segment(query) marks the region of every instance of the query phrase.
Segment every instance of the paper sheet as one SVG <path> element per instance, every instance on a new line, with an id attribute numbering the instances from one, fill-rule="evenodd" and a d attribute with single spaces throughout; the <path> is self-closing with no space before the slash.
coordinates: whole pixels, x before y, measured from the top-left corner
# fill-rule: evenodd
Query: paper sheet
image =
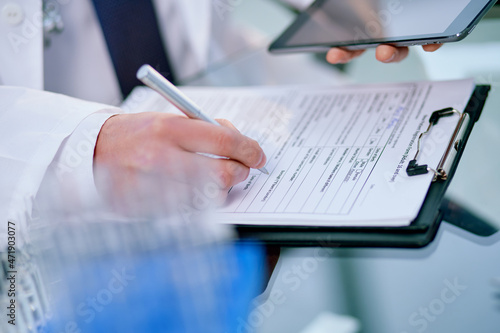
<path id="1" fill-rule="evenodd" d="M 223 222 L 239 224 L 325 226 L 407 226 L 416 216 L 422 204 L 432 179 L 432 174 L 408 177 L 405 171 L 408 162 L 415 155 L 418 134 L 427 128 L 429 116 L 435 110 L 451 106 L 459 110 L 464 109 L 474 88 L 473 80 L 405 83 L 377 85 L 337 87 L 294 87 L 204 88 L 183 88 L 184 92 L 215 118 L 228 118 L 245 134 L 259 141 L 267 155 L 269 176 L 253 169 L 247 180 L 233 187 L 224 206 L 220 210 L 220 218 Z M 441 120 L 423 141 L 419 161 L 436 167 L 458 122 L 458 115 Z M 141 106 L 147 109 L 174 111 L 173 107 L 156 95 Z"/>

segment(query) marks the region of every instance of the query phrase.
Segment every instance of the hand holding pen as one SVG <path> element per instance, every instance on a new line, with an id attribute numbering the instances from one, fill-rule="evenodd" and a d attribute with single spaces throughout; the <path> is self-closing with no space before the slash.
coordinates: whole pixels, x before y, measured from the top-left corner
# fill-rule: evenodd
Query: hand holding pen
<path id="1" fill-rule="evenodd" d="M 117 211 L 140 216 L 145 214 L 162 213 L 170 207 L 178 207 L 179 201 L 187 201 L 191 206 L 193 198 L 204 201 L 208 199 L 222 203 L 231 187 L 245 180 L 248 176 L 251 168 L 263 168 L 266 162 L 266 156 L 257 142 L 239 133 L 229 122 L 213 123 L 198 114 L 192 115 L 205 120 L 198 120 L 175 114 L 160 112 L 140 112 L 142 113 L 118 114 L 107 118 L 100 130 L 95 147 L 93 159 L 94 182 L 100 195 L 108 201 Z M 226 158 L 213 158 L 205 155 L 215 155 Z"/>
<path id="2" fill-rule="evenodd" d="M 143 83 L 157 92 L 169 101 L 187 116 L 193 119 L 199 119 L 217 126 L 222 126 L 219 123 L 207 115 L 192 101 L 170 82 L 164 77 L 149 65 L 144 65 L 137 71 L 137 78 L 143 82 Z M 267 170 L 263 167 L 258 170 L 265 174 L 269 174 Z"/>

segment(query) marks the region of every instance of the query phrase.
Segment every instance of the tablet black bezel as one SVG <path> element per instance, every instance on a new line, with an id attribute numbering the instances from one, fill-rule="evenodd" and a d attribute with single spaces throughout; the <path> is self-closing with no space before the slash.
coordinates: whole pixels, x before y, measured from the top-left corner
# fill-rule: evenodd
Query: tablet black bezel
<path id="1" fill-rule="evenodd" d="M 333 47 L 339 47 L 349 49 L 362 49 L 376 46 L 380 44 L 389 44 L 397 46 L 405 46 L 420 45 L 458 41 L 466 37 L 473 29 L 477 23 L 495 3 L 497 0 L 487 0 L 486 6 L 472 0 L 466 7 L 455 19 L 445 31 L 441 33 L 417 35 L 405 36 L 390 38 L 373 39 L 342 42 L 335 42 L 312 44 L 289 45 L 288 42 L 305 23 L 309 20 L 311 13 L 321 9 L 323 4 L 330 0 L 317 0 L 305 11 L 300 14 L 296 19 L 269 47 L 269 51 L 275 53 L 306 52 L 321 52 L 326 51 Z"/>

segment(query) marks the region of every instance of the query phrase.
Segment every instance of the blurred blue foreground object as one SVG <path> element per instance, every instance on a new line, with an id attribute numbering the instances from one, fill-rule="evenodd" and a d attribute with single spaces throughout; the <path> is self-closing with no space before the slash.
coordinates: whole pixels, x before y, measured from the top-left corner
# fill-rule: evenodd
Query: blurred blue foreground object
<path id="1" fill-rule="evenodd" d="M 50 243 L 40 255 L 50 297 L 53 315 L 43 331 L 57 333 L 66 332 L 236 332 L 239 324 L 245 321 L 249 312 L 251 300 L 262 290 L 264 259 L 263 249 L 259 245 L 237 244 L 227 241 L 186 241 L 186 237 L 172 236 L 168 231 L 155 234 L 155 227 L 145 224 L 94 224 L 60 228 L 48 238 Z M 154 231 L 141 235 L 148 228 Z"/>

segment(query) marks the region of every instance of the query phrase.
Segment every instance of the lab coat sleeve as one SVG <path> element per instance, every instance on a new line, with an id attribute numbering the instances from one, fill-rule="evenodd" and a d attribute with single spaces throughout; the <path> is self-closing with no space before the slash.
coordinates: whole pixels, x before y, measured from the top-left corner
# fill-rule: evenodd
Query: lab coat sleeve
<path id="1" fill-rule="evenodd" d="M 53 213 L 57 212 L 61 213 L 84 212 L 90 211 L 101 204 L 101 199 L 97 191 L 94 180 L 94 168 L 93 163 L 95 147 L 100 130 L 104 123 L 112 116 L 122 111 L 116 108 L 109 108 L 101 110 L 86 117 L 81 122 L 69 136 L 63 140 L 54 158 L 48 167 L 36 197 L 37 208 L 49 209 Z"/>
<path id="2" fill-rule="evenodd" d="M 0 249 L 4 248 L 7 241 L 8 222 L 16 228 L 16 245 L 26 242 L 28 223 L 32 218 L 33 202 L 49 166 L 53 162 L 56 155 L 64 142 L 86 118 L 95 113 L 110 109 L 110 106 L 96 103 L 88 102 L 57 94 L 24 88 L 1 86 L 0 91 L 0 219 Z M 63 151 L 60 155 L 63 159 L 66 155 Z M 109 115 L 117 110 L 115 108 Z"/>

